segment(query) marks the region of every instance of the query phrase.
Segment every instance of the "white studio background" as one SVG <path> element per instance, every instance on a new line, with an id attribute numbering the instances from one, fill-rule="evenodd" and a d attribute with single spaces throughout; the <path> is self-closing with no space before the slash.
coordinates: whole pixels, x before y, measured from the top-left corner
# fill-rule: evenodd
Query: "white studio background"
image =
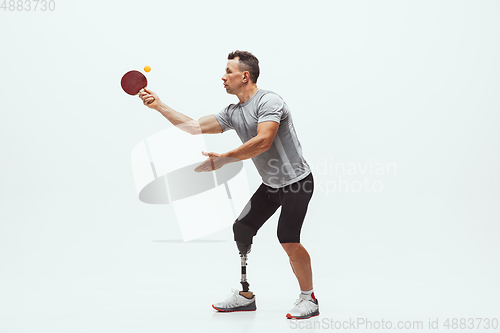
<path id="1" fill-rule="evenodd" d="M 303 243 L 312 255 L 315 289 L 322 306 L 320 319 L 346 320 L 350 318 L 422 320 L 439 319 L 440 326 L 448 318 L 498 318 L 500 289 L 500 181 L 499 176 L 500 2 L 496 1 L 174 1 L 55 1 L 55 11 L 27 11 L 0 9 L 1 58 L 0 62 L 0 332 L 63 332 L 288 331 L 294 328 L 283 317 L 292 306 L 299 289 L 275 236 L 277 214 L 259 231 L 248 265 L 249 282 L 258 296 L 258 311 L 252 314 L 217 315 L 210 306 L 239 285 L 239 260 L 230 229 L 184 244 L 171 207 L 144 204 L 136 197 L 129 153 L 139 141 L 170 126 L 164 118 L 121 90 L 120 78 L 126 71 L 150 65 L 149 86 L 170 106 L 194 118 L 216 112 L 237 99 L 224 93 L 221 81 L 228 53 L 236 49 L 252 51 L 261 61 L 260 88 L 277 91 L 289 104 L 305 156 L 315 171 L 316 189 L 303 230 Z M 224 152 L 241 144 L 235 132 L 206 137 L 209 151 Z M 251 161 L 244 162 L 251 191 L 261 183 Z"/>

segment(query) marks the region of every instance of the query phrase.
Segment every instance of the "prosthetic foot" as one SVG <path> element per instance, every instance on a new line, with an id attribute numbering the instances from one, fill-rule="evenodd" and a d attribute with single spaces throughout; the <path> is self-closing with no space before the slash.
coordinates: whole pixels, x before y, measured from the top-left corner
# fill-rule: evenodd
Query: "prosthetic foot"
<path id="1" fill-rule="evenodd" d="M 241 260 L 241 278 L 242 292 L 234 289 L 227 299 L 221 302 L 213 304 L 212 307 L 217 310 L 223 312 L 248 311 L 255 311 L 256 309 L 255 295 L 249 289 L 249 284 L 246 278 L 246 269 L 248 257 L 247 256 L 251 249 L 252 239 L 257 232 L 242 224 L 238 220 L 233 226 L 233 230 L 235 235 L 235 239 L 239 252 Z"/>

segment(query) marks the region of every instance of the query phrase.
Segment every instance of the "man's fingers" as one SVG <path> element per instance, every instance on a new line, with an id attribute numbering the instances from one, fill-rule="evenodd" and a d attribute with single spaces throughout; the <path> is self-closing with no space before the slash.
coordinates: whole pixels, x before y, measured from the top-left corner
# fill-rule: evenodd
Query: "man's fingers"
<path id="1" fill-rule="evenodd" d="M 151 103 L 155 101 L 156 100 L 152 97 L 147 97 L 149 98 L 145 98 L 144 97 L 143 102 L 145 105 L 149 105 Z"/>
<path id="2" fill-rule="evenodd" d="M 208 152 L 202 151 L 202 153 L 204 156 L 213 157 L 220 157 L 220 154 L 212 152 Z"/>
<path id="3" fill-rule="evenodd" d="M 212 171 L 216 170 L 214 161 L 213 157 L 209 157 L 208 159 L 194 169 L 195 172 L 205 172 Z"/>
<path id="4" fill-rule="evenodd" d="M 204 162 L 198 166 L 193 170 L 196 172 L 208 171 L 206 169 L 206 162 Z"/>

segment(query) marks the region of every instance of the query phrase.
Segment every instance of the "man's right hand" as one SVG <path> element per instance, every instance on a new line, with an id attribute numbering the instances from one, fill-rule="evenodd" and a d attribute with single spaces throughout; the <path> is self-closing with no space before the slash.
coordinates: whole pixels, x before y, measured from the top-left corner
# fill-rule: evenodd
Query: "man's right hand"
<path id="1" fill-rule="evenodd" d="M 203 117 L 198 120 L 195 120 L 171 108 L 160 100 L 157 94 L 148 89 L 144 88 L 144 91 L 139 93 L 139 96 L 142 100 L 144 105 L 159 112 L 169 121 L 175 126 L 184 131 L 190 134 L 199 134 L 222 133 L 223 129 L 217 120 L 214 115 L 208 115 Z"/>
<path id="2" fill-rule="evenodd" d="M 141 98 L 143 102 L 143 104 L 152 109 L 156 109 L 160 103 L 160 100 L 157 94 L 146 88 L 144 88 L 144 91 L 139 93 L 139 98 Z"/>

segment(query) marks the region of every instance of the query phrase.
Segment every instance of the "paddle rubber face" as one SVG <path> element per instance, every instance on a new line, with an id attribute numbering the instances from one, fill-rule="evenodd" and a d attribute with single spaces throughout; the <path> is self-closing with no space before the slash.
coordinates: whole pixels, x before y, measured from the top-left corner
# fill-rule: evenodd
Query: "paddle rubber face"
<path id="1" fill-rule="evenodd" d="M 129 95 L 137 95 L 141 90 L 147 86 L 147 80 L 145 76 L 141 72 L 134 70 L 132 70 L 123 75 L 121 82 L 122 89 Z"/>

